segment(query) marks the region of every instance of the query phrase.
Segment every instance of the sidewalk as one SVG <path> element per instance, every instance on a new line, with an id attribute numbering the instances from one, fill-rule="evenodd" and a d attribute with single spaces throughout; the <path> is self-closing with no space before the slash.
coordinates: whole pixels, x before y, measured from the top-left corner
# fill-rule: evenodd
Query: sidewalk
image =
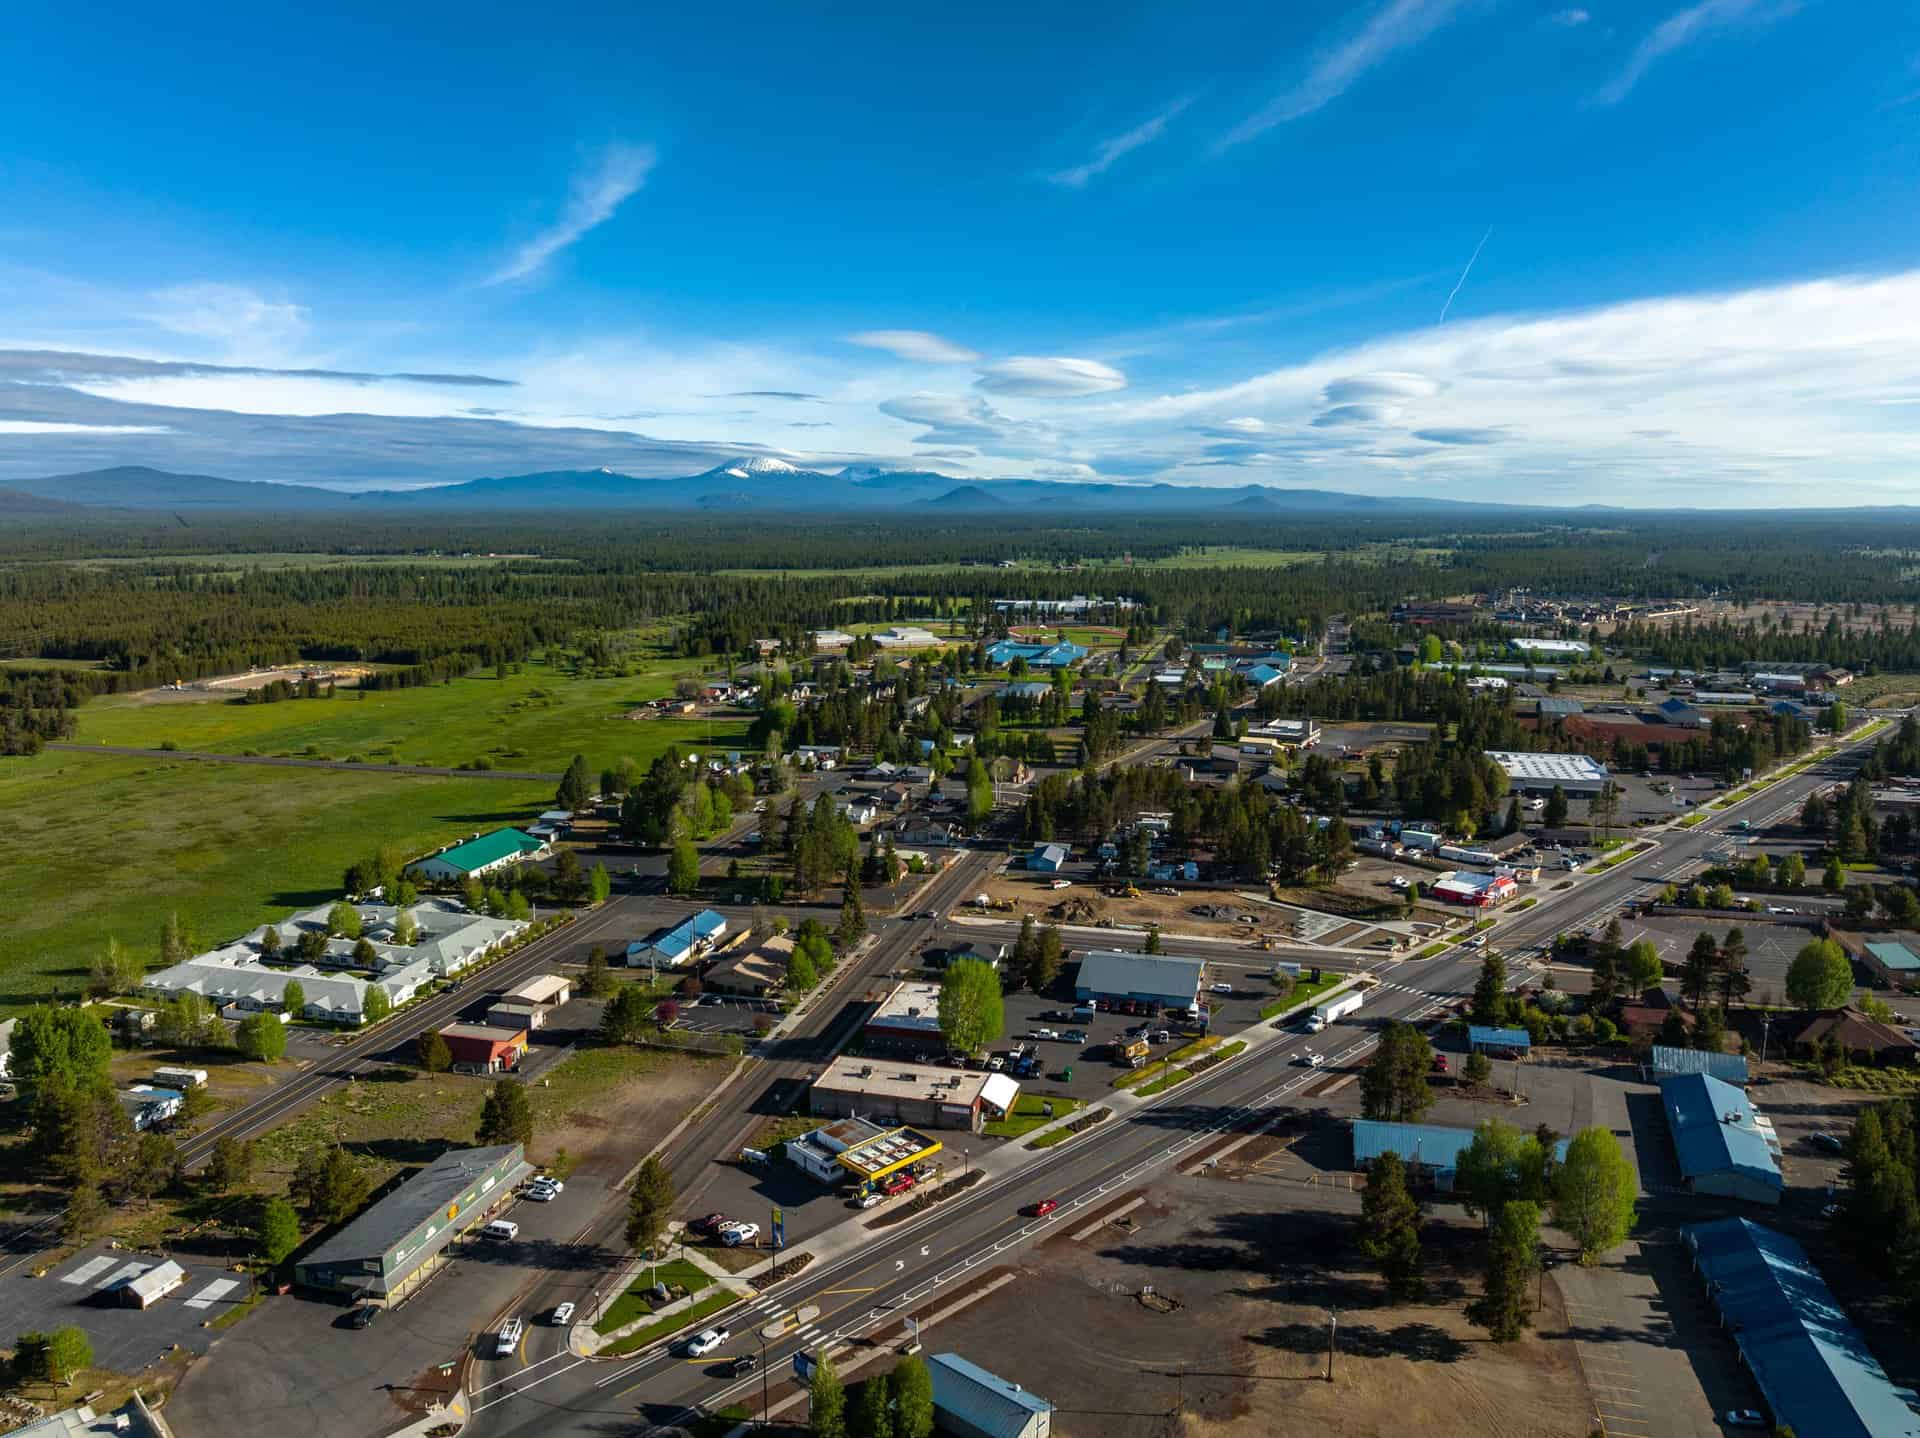
<path id="1" fill-rule="evenodd" d="M 610 1286 L 604 1301 L 591 1313 L 580 1316 L 568 1331 L 568 1350 L 580 1356 L 593 1356 L 602 1348 L 640 1329 L 653 1326 L 710 1297 L 715 1286 L 726 1289 L 739 1299 L 751 1298 L 756 1292 L 751 1282 L 723 1268 L 704 1253 L 683 1243 L 677 1255 L 714 1281 L 711 1285 L 660 1307 L 606 1334 L 599 1333 L 593 1325 L 622 1295 L 630 1290 L 653 1264 L 652 1260 L 633 1256 L 623 1267 L 616 1282 Z M 677 1221 L 669 1225 L 669 1244 L 684 1228 Z"/>

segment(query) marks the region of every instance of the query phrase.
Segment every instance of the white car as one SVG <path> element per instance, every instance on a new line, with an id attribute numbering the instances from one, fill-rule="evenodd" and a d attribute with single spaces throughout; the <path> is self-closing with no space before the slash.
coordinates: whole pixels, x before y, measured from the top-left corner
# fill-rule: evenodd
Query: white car
<path id="1" fill-rule="evenodd" d="M 505 1356 L 512 1354 L 518 1348 L 524 1329 L 523 1321 L 516 1317 L 505 1322 L 496 1335 L 496 1355 Z"/>
<path id="2" fill-rule="evenodd" d="M 571 1322 L 577 1306 L 571 1301 L 561 1303 L 555 1308 L 550 1316 L 550 1322 L 555 1326 L 561 1326 Z"/>
<path id="3" fill-rule="evenodd" d="M 756 1238 L 761 1230 L 757 1223 L 734 1223 L 722 1227 L 718 1233 L 723 1245 L 731 1247 L 740 1246 Z"/>
<path id="4" fill-rule="evenodd" d="M 1216 994 L 1231 995 L 1234 991 L 1232 985 L 1227 983 L 1214 983 L 1210 985 L 1210 992 Z"/>
<path id="5" fill-rule="evenodd" d="M 1407 890 L 1410 886 L 1410 882 L 1405 875 L 1395 874 L 1389 881 L 1390 887 L 1396 890 Z"/>
<path id="6" fill-rule="evenodd" d="M 723 1326 L 706 1329 L 689 1340 L 686 1350 L 689 1356 L 697 1358 L 706 1356 L 716 1351 L 730 1338 L 730 1330 Z"/>
<path id="7" fill-rule="evenodd" d="M 1325 1060 L 1323 1055 L 1317 1052 L 1308 1051 L 1299 1055 L 1296 1063 L 1313 1068 L 1323 1067 Z"/>

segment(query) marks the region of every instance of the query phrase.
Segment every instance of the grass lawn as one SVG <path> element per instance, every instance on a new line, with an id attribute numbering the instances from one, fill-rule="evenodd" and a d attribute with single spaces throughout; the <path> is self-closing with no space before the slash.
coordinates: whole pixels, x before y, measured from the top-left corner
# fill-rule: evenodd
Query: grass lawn
<path id="1" fill-rule="evenodd" d="M 600 1350 L 601 1356 L 617 1356 L 637 1351 L 662 1338 L 691 1326 L 709 1316 L 741 1301 L 738 1296 L 727 1289 L 697 1300 L 688 1308 L 654 1324 L 646 1326 Z"/>
<path id="2" fill-rule="evenodd" d="M 701 671 L 693 661 L 681 659 L 638 660 L 634 677 L 575 678 L 556 665 L 533 661 L 501 680 L 488 673 L 433 686 L 387 691 L 342 690 L 333 698 L 241 706 L 216 698 L 203 702 L 142 702 L 126 695 L 98 698 L 80 711 L 79 742 L 152 748 L 168 741 L 183 751 L 243 753 L 457 766 L 484 757 L 495 767 L 560 772 L 574 753 L 585 753 L 594 772 L 626 756 L 643 765 L 672 744 L 695 749 L 745 749 L 748 720 L 680 716 L 627 721 L 620 716 L 644 701 L 671 693 L 677 678 Z"/>
<path id="3" fill-rule="evenodd" d="M 1172 1069 L 1150 1082 L 1140 1086 L 1133 1091 L 1140 1096 L 1149 1096 L 1158 1094 L 1188 1080 L 1194 1076 L 1184 1069 Z"/>
<path id="4" fill-rule="evenodd" d="M 765 1152 L 824 1126 L 830 1120 L 795 1114 L 769 1120 L 758 1128 L 749 1146 Z"/>
<path id="5" fill-rule="evenodd" d="M 1800 1065 L 1809 1081 L 1827 1084 L 1832 1087 L 1897 1097 L 1908 1097 L 1920 1092 L 1920 1074 L 1910 1069 L 1877 1068 L 1860 1066 L 1846 1066 L 1830 1077 L 1822 1077 L 1816 1064 Z"/>
<path id="6" fill-rule="evenodd" d="M 698 1295 L 713 1285 L 715 1279 L 686 1259 L 675 1259 L 659 1265 L 657 1272 L 651 1267 L 644 1268 L 635 1285 L 619 1295 L 595 1325 L 596 1332 L 605 1335 L 656 1311 L 649 1293 L 655 1282 L 684 1289 L 688 1295 Z"/>
<path id="7" fill-rule="evenodd" d="M 290 770 L 48 752 L 35 757 L 0 760 L 0 956 L 0 1015 L 55 993 L 76 994 L 109 935 L 152 962 L 167 911 L 177 910 L 190 930 L 208 945 L 230 939 L 250 927 L 337 897 L 344 867 L 386 841 L 417 853 L 498 824 L 524 822 L 552 801 L 549 785 L 496 780 L 413 777 L 342 771 Z"/>
<path id="8" fill-rule="evenodd" d="M 1324 976 L 1318 983 L 1305 979 L 1297 981 L 1289 994 L 1282 998 L 1277 998 L 1262 1006 L 1259 1017 L 1263 1020 L 1271 1019 L 1300 1003 L 1314 999 L 1343 980 L 1346 975 Z"/>
<path id="9" fill-rule="evenodd" d="M 1045 1124 L 1083 1108 L 1085 1101 L 1062 1095 L 1023 1092 L 1017 1100 L 1012 1113 L 1007 1118 L 987 1122 L 983 1127 L 983 1133 L 989 1136 L 1017 1138 Z M 1051 1104 L 1053 1112 L 1050 1116 L 1042 1111 L 1045 1104 Z"/>

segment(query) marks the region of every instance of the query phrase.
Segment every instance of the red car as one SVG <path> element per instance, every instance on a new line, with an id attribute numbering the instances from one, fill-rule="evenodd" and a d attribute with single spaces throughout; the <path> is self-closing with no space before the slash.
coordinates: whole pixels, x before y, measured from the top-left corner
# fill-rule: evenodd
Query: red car
<path id="1" fill-rule="evenodd" d="M 894 1175 L 885 1180 L 882 1187 L 882 1191 L 889 1196 L 897 1195 L 911 1189 L 915 1184 L 915 1180 L 911 1172 L 902 1172 Z"/>
<path id="2" fill-rule="evenodd" d="M 1030 1206 L 1027 1211 L 1029 1215 L 1035 1218 L 1045 1217 L 1053 1213 L 1058 1207 L 1058 1201 L 1051 1198 L 1041 1200 Z"/>
<path id="3" fill-rule="evenodd" d="M 693 1234 L 703 1236 L 715 1234 L 721 1225 L 728 1221 L 726 1214 L 715 1212 L 687 1223 L 687 1229 Z"/>

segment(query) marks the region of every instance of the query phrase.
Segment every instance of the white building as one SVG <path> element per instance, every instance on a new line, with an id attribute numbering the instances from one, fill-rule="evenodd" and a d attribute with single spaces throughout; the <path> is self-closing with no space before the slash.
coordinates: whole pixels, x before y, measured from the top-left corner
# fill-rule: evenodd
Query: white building
<path id="1" fill-rule="evenodd" d="M 1513 638 L 1508 641 L 1511 647 L 1523 653 L 1550 655 L 1560 657 L 1581 657 L 1591 653 L 1591 646 L 1583 642 L 1567 640 L 1526 638 Z"/>
<path id="2" fill-rule="evenodd" d="M 1486 751 L 1485 757 L 1497 764 L 1506 772 L 1512 789 L 1525 793 L 1547 793 L 1558 786 L 1567 796 L 1593 796 L 1609 782 L 1609 772 L 1603 764 L 1583 754 Z"/>

